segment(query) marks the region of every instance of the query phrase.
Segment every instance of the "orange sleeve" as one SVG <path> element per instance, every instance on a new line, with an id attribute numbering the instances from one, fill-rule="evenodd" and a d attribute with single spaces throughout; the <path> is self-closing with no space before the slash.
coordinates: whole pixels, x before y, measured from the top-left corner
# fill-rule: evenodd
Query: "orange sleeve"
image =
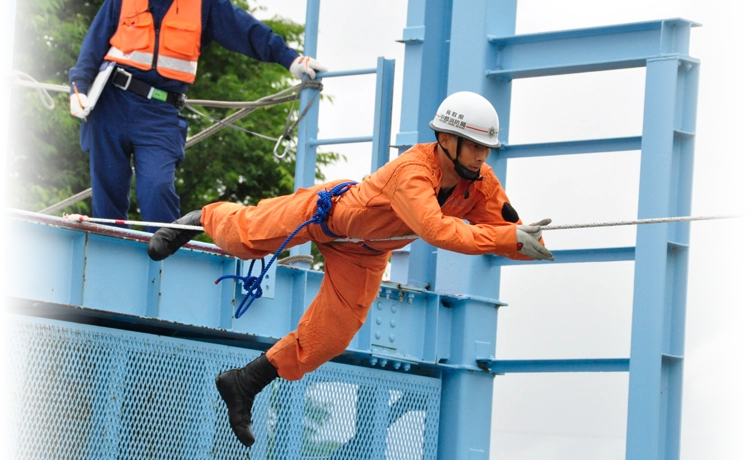
<path id="1" fill-rule="evenodd" d="M 508 221 L 504 216 L 503 209 L 506 205 L 510 206 L 510 202 L 508 197 L 499 181 L 494 175 L 491 176 L 485 175 L 485 180 L 482 184 L 482 191 L 477 193 L 482 198 L 478 198 L 479 202 L 463 217 L 474 225 L 481 224 L 507 226 L 508 225 L 523 225 L 522 219 L 518 215 L 516 221 Z M 517 251 L 515 246 L 516 242 L 515 227 L 509 237 L 512 241 L 511 245 L 506 247 L 506 252 L 496 251 L 495 254 L 512 259 L 519 260 L 533 260 L 533 259 Z M 539 241 L 544 244 L 543 240 Z"/>
<path id="2" fill-rule="evenodd" d="M 493 253 L 507 257 L 518 254 L 516 250 L 516 234 L 515 225 L 505 222 L 499 222 L 495 225 L 483 224 L 470 225 L 459 218 L 443 215 L 437 200 L 429 169 L 424 165 L 412 163 L 405 163 L 395 171 L 386 190 L 390 198 L 393 211 L 402 220 L 418 235 L 428 243 L 439 248 L 466 254 L 475 255 Z"/>

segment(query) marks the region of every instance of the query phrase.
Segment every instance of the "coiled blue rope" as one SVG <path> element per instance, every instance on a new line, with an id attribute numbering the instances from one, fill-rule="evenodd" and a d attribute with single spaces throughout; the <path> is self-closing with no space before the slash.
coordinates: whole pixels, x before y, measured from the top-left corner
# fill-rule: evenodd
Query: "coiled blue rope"
<path id="1" fill-rule="evenodd" d="M 333 204 L 332 198 L 340 196 L 349 190 L 353 186 L 358 182 L 345 182 L 335 186 L 330 191 L 322 190 L 318 192 L 317 209 L 312 218 L 299 225 L 284 241 L 279 248 L 273 255 L 267 265 L 262 258 L 262 265 L 260 274 L 256 277 L 252 276 L 252 272 L 255 260 L 251 262 L 247 276 L 235 275 L 225 275 L 218 278 L 215 282 L 216 284 L 225 279 L 235 279 L 242 282 L 243 286 L 247 293 L 235 311 L 234 317 L 238 319 L 242 316 L 252 303 L 256 299 L 261 297 L 263 293 L 261 286 L 262 281 L 270 267 L 287 245 L 303 228 L 312 223 L 319 224 L 327 235 L 333 238 L 341 238 L 330 230 L 326 225 L 326 221 Z"/>

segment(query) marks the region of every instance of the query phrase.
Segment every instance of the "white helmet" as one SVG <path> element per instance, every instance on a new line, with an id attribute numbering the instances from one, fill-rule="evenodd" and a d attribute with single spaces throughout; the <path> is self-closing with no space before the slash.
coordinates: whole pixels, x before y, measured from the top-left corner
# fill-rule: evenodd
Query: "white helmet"
<path id="1" fill-rule="evenodd" d="M 490 102 L 480 95 L 472 92 L 462 91 L 448 96 L 440 105 L 434 118 L 429 124 L 432 129 L 438 132 L 444 132 L 458 135 L 484 146 L 492 148 L 497 148 L 501 145 L 498 139 L 499 123 L 498 115 Z"/>

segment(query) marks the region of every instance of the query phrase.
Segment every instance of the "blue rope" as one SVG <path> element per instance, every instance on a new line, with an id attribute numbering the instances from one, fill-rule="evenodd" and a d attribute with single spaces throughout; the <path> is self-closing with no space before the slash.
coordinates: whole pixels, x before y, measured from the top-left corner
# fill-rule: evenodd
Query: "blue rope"
<path id="1" fill-rule="evenodd" d="M 272 256 L 267 265 L 262 258 L 262 267 L 259 276 L 255 277 L 251 276 L 255 260 L 251 262 L 247 276 L 235 275 L 225 275 L 218 278 L 215 282 L 216 284 L 225 279 L 235 279 L 242 282 L 243 286 L 247 293 L 238 307 L 235 312 L 234 317 L 238 319 L 242 316 L 252 303 L 256 299 L 261 297 L 263 293 L 261 286 L 262 281 L 273 263 L 286 246 L 303 228 L 312 223 L 319 224 L 327 235 L 337 239 L 341 237 L 330 231 L 325 223 L 333 204 L 332 198 L 340 196 L 349 190 L 349 188 L 357 184 L 357 182 L 346 182 L 337 185 L 329 191 L 325 190 L 318 191 L 317 209 L 312 218 L 299 225 L 284 241 L 276 252 Z"/>

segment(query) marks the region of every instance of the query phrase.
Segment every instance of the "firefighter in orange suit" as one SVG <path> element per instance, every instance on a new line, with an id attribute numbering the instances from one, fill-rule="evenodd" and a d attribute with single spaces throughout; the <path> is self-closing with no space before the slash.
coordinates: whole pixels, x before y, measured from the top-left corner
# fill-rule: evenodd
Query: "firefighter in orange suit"
<path id="1" fill-rule="evenodd" d="M 137 197 L 143 221 L 172 222 L 180 216 L 180 201 L 174 187 L 175 171 L 183 160 L 188 123 L 179 113 L 184 104 L 188 85 L 194 82 L 202 49 L 213 41 L 228 49 L 262 61 L 279 63 L 300 79 L 306 73 L 312 78 L 326 68 L 310 57 L 301 57 L 267 26 L 227 0 L 105 0 L 84 38 L 76 65 L 70 70 L 69 79 L 71 84 L 70 107 L 71 114 L 82 119 L 80 138 L 82 150 L 89 153 L 92 185 L 93 216 L 102 218 L 127 219 L 130 205 L 130 189 L 135 167 Z M 89 89 L 105 63 L 117 64 L 92 111 Z"/>
<path id="2" fill-rule="evenodd" d="M 485 162 L 492 148 L 499 147 L 497 114 L 489 101 L 476 93 L 458 92 L 444 99 L 430 125 L 436 133 L 437 142 L 416 145 L 341 195 L 334 203 L 324 224 L 307 226 L 290 241 L 289 246 L 314 241 L 325 259 L 325 272 L 320 290 L 303 315 L 296 330 L 284 337 L 264 354 L 243 368 L 229 370 L 216 377 L 217 387 L 229 410 L 230 424 L 240 441 L 248 446 L 255 442 L 249 419 L 254 396 L 277 376 L 289 380 L 297 380 L 344 351 L 366 319 L 371 304 L 375 299 L 392 250 L 405 246 L 410 240 L 371 241 L 415 234 L 436 247 L 466 254 L 495 254 L 514 259 L 554 259 L 541 240 L 542 227 L 550 223 L 550 219 L 524 226 L 495 175 Z M 248 207 L 226 202 L 212 203 L 177 220 L 180 224 L 201 225 L 219 247 L 242 259 L 259 258 L 274 252 L 295 229 L 314 215 L 319 190 L 329 190 L 341 181 L 298 190 L 295 194 L 261 201 L 258 205 Z M 163 228 L 156 233 L 149 244 L 149 254 L 154 261 L 167 258 L 198 232 Z M 341 237 L 361 239 L 365 244 L 334 242 Z"/>

